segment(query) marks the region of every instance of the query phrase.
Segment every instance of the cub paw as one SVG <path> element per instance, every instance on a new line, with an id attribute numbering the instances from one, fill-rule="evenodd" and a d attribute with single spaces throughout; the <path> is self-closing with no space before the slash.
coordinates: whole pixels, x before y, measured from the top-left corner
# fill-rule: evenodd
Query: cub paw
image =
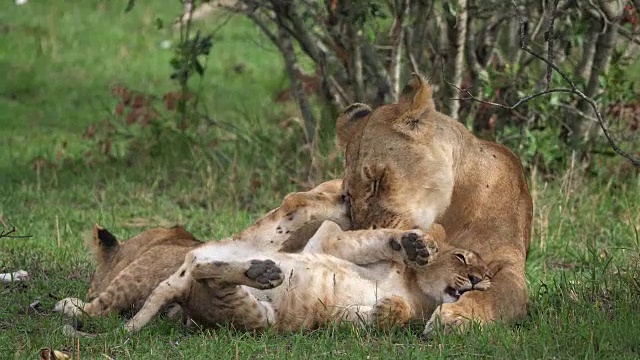
<path id="1" fill-rule="evenodd" d="M 249 269 L 245 273 L 246 277 L 258 284 L 258 288 L 266 289 L 270 289 L 280 285 L 284 280 L 284 275 L 279 267 L 271 260 L 251 260 Z"/>
<path id="2" fill-rule="evenodd" d="M 371 315 L 373 324 L 383 327 L 390 327 L 397 324 L 405 324 L 411 319 L 411 306 L 404 298 L 397 296 L 392 296 L 383 299 L 374 306 Z"/>
<path id="3" fill-rule="evenodd" d="M 393 250 L 402 252 L 403 258 L 408 265 L 412 265 L 418 267 L 425 266 L 434 259 L 434 257 L 438 250 L 437 243 L 431 238 L 419 233 L 413 232 L 409 232 L 402 235 L 399 241 L 392 239 L 390 242 L 390 246 Z"/>
<path id="4" fill-rule="evenodd" d="M 59 301 L 55 306 L 53 310 L 55 312 L 59 312 L 68 317 L 76 317 L 81 315 L 84 313 L 83 309 L 85 304 L 82 300 L 75 298 L 66 298 Z"/>

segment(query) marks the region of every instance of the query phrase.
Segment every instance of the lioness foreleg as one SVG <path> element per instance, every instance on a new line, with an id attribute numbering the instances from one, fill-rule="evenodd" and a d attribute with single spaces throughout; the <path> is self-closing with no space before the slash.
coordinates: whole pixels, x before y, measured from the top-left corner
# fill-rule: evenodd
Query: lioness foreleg
<path id="1" fill-rule="evenodd" d="M 482 291 L 469 291 L 463 294 L 457 302 L 443 304 L 438 306 L 427 323 L 423 335 L 430 336 L 440 325 L 446 333 L 457 328 L 465 328 L 472 322 L 476 322 L 481 325 L 488 322 L 497 321 L 511 321 L 526 315 L 527 303 L 527 294 L 524 270 L 516 265 L 509 264 L 493 270 L 494 274 L 491 280 L 491 287 Z"/>

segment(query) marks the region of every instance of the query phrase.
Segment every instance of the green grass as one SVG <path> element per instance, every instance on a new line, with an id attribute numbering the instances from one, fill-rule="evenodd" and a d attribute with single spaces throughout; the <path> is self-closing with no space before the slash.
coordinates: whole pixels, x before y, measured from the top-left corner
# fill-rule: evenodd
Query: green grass
<path id="1" fill-rule="evenodd" d="M 82 233 L 98 222 L 124 239 L 150 226 L 180 223 L 202 239 L 218 239 L 240 230 L 278 203 L 287 192 L 298 189 L 308 159 L 300 149 L 300 128 L 283 128 L 282 121 L 294 116 L 291 105 L 273 104 L 273 95 L 287 85 L 278 54 L 250 23 L 236 17 L 216 34 L 206 76 L 202 83 L 203 99 L 215 119 L 234 124 L 239 130 L 228 132 L 212 129 L 203 136 L 220 143 L 212 151 L 196 143 L 174 151 L 171 142 L 160 156 L 139 155 L 131 164 L 118 159 L 87 165 L 82 154 L 93 145 L 81 138 L 87 126 L 112 116 L 114 101 L 109 92 L 110 84 L 119 82 L 135 89 L 158 95 L 176 87 L 169 79 L 171 53 L 158 45 L 164 40 L 178 37 L 168 29 L 155 30 L 154 19 L 158 16 L 169 22 L 180 9 L 178 1 L 139 2 L 131 13 L 122 14 L 126 0 L 63 2 L 30 2 L 24 6 L 6 5 L 0 13 L 0 71 L 5 75 L 0 87 L 0 218 L 11 220 L 28 239 L 0 239 L 0 272 L 24 269 L 31 273 L 32 281 L 0 288 L 0 358 L 36 358 L 40 347 L 75 349 L 76 342 L 60 333 L 65 320 L 50 311 L 58 298 L 85 295 L 94 263 L 82 245 Z M 638 266 L 640 251 L 640 179 L 637 175 L 588 180 L 569 170 L 566 175 L 549 183 L 533 178 L 532 187 L 536 204 L 534 231 L 527 267 L 531 303 L 528 316 L 515 325 L 498 325 L 428 341 L 419 339 L 420 328 L 382 332 L 364 329 L 339 328 L 292 334 L 246 334 L 226 328 L 200 331 L 161 318 L 130 338 L 118 329 L 123 321 L 116 316 L 84 322 L 87 330 L 107 333 L 104 337 L 79 340 L 82 358 L 104 358 L 102 354 L 120 358 L 366 358 L 637 358 L 640 354 L 640 290 Z M 325 151 L 325 180 L 340 175 L 330 155 Z M 37 299 L 41 304 L 41 314 L 23 311 Z M 54 164 L 36 171 L 33 162 L 42 158 Z M 224 18 L 215 18 L 202 27 L 215 29 Z M 57 161 L 59 150 L 70 162 Z M 240 64 L 244 71 L 233 70 Z"/>

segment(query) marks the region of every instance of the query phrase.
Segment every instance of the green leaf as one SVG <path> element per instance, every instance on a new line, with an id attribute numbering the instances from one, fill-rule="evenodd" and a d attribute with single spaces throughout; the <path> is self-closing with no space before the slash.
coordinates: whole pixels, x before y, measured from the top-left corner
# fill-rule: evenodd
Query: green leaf
<path id="1" fill-rule="evenodd" d="M 194 67 L 196 72 L 201 76 L 203 76 L 204 72 L 204 68 L 203 67 L 197 59 L 194 63 Z"/>
<path id="2" fill-rule="evenodd" d="M 136 0 L 129 0 L 126 7 L 124 11 L 125 13 L 131 11 L 133 9 Z"/>
<path id="3" fill-rule="evenodd" d="M 162 19 L 158 17 L 156 17 L 154 22 L 157 30 L 160 30 L 164 28 L 164 23 Z"/>

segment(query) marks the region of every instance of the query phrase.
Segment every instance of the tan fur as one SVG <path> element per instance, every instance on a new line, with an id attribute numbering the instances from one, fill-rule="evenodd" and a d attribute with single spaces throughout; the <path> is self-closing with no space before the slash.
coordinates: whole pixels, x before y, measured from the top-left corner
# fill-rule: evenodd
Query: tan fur
<path id="1" fill-rule="evenodd" d="M 354 228 L 393 228 L 406 229 L 417 227 L 427 228 L 435 221 L 444 225 L 450 244 L 479 253 L 494 274 L 491 289 L 481 292 L 473 291 L 465 293 L 458 302 L 442 305 L 430 320 L 427 330 L 432 329 L 437 317 L 445 325 L 459 325 L 475 319 L 481 323 L 498 320 L 514 320 L 526 314 L 527 296 L 524 268 L 530 242 L 532 203 L 519 159 L 504 146 L 478 139 L 457 121 L 435 110 L 430 86 L 422 77 L 414 76 L 412 87 L 414 96 L 407 101 L 384 105 L 359 118 L 349 120 L 343 115 L 337 122 L 337 142 L 345 151 L 346 158 L 343 188 L 349 199 Z"/>
<path id="2" fill-rule="evenodd" d="M 422 319 L 446 298 L 447 291 L 465 291 L 478 288 L 457 278 L 469 277 L 469 272 L 486 268 L 479 256 L 469 256 L 468 263 L 462 264 L 452 251 L 463 251 L 444 244 L 445 250 L 441 255 L 434 237 L 419 230 L 406 231 L 389 229 L 377 230 L 344 231 L 335 223 L 326 220 L 301 253 L 296 254 L 270 251 L 253 247 L 251 237 L 205 244 L 187 254 L 184 264 L 172 275 L 155 289 L 139 313 L 127 323 L 127 330 L 135 331 L 148 323 L 162 307 L 171 302 L 177 302 L 183 306 L 190 317 L 202 327 L 228 323 L 238 328 L 253 330 L 270 327 L 276 330 L 310 329 L 330 323 L 348 322 L 352 323 L 386 325 L 404 323 L 412 319 Z M 323 247 L 330 247 L 348 260 L 319 252 Z M 479 273 L 488 287 L 488 271 Z M 427 283 L 426 292 L 422 292 L 422 282 Z M 405 275 L 406 270 L 414 274 L 410 278 Z M 442 265 L 432 267 L 428 264 L 437 262 Z M 459 276 L 452 281 L 453 272 Z"/>

